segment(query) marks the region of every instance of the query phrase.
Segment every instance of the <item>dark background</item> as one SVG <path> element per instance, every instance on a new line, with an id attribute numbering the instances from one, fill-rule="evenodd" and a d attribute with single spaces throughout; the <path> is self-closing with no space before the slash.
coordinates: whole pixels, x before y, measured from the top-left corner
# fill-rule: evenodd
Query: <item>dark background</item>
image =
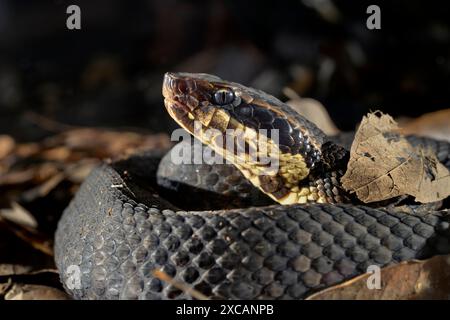
<path id="1" fill-rule="evenodd" d="M 286 101 L 281 89 L 288 86 L 302 96 L 313 97 L 324 104 L 341 130 L 351 130 L 367 111 L 380 109 L 393 115 L 414 117 L 426 112 L 449 107 L 450 41 L 450 7 L 446 1 L 350 1 L 346 0 L 250 1 L 179 1 L 175 0 L 133 1 L 104 0 L 88 1 L 34 1 L 0 0 L 0 131 L 12 135 L 19 140 L 37 140 L 50 133 L 36 123 L 36 115 L 73 125 L 142 128 L 151 132 L 168 132 L 176 126 L 166 114 L 161 97 L 161 84 L 164 71 L 206 72 L 264 90 Z M 381 6 L 381 30 L 367 30 L 366 25 L 366 8 L 370 3 Z M 66 25 L 66 7 L 77 3 L 81 8 L 81 30 L 67 30 Z"/>

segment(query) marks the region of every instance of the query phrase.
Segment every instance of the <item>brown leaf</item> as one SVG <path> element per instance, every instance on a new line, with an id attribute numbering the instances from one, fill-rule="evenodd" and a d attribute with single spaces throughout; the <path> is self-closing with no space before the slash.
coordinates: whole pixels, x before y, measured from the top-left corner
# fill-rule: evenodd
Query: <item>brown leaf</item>
<path id="1" fill-rule="evenodd" d="M 70 157 L 71 153 L 69 149 L 64 146 L 60 146 L 58 147 L 50 148 L 50 149 L 43 151 L 41 155 L 44 159 L 54 161 L 64 161 L 68 159 Z"/>
<path id="2" fill-rule="evenodd" d="M 81 150 L 93 152 L 91 155 L 99 158 L 112 157 L 122 154 L 128 154 L 138 149 L 156 149 L 167 148 L 171 145 L 167 135 L 163 134 L 150 135 L 145 135 L 132 132 L 126 132 L 112 131 L 97 129 L 77 129 L 65 132 L 62 136 L 64 140 L 64 145 L 73 150 Z"/>
<path id="3" fill-rule="evenodd" d="M 335 125 L 323 104 L 318 101 L 314 99 L 308 98 L 302 98 L 298 97 L 298 98 L 290 100 L 286 102 L 290 107 L 303 116 L 315 124 L 323 131 L 328 135 L 332 136 L 339 133 L 339 129 Z"/>
<path id="4" fill-rule="evenodd" d="M 0 175 L 0 186 L 3 185 L 12 185 L 24 183 L 30 181 L 34 176 L 36 171 L 35 168 L 29 168 L 24 170 L 14 171 L 3 174 Z"/>
<path id="5" fill-rule="evenodd" d="M 60 170 L 56 163 L 52 162 L 45 162 L 41 164 L 33 167 L 36 168 L 36 171 L 34 179 L 36 183 L 44 183 L 48 180 L 52 178 L 60 173 Z"/>
<path id="6" fill-rule="evenodd" d="M 428 137 L 440 140 L 445 140 L 450 142 L 450 109 L 445 109 L 437 111 L 428 113 L 423 115 L 418 118 L 408 122 L 404 125 L 402 129 L 402 133 L 407 134 L 411 134 Z"/>
<path id="7" fill-rule="evenodd" d="M 55 269 L 41 269 L 33 270 L 32 265 L 22 265 L 0 264 L 0 299 L 26 300 L 31 299 L 45 299 L 45 300 L 62 298 L 67 297 L 62 291 L 56 288 L 60 288 L 59 272 Z"/>
<path id="8" fill-rule="evenodd" d="M 432 152 L 411 146 L 406 139 L 397 133 L 398 127 L 395 121 L 390 116 L 381 114 L 380 118 L 376 114 L 370 114 L 364 117 L 358 130 L 351 148 L 350 158 L 345 175 L 341 179 L 342 185 L 346 190 L 356 194 L 359 199 L 366 203 L 384 200 L 402 195 L 409 195 L 414 196 L 416 201 L 424 203 L 438 201 L 444 199 L 450 195 L 450 174 L 447 168 L 439 162 Z"/>
<path id="9" fill-rule="evenodd" d="M 53 176 L 43 183 L 31 189 L 24 192 L 22 196 L 25 201 L 30 202 L 38 198 L 46 196 L 50 192 L 61 182 L 63 181 L 65 177 L 64 173 L 58 173 Z"/>
<path id="10" fill-rule="evenodd" d="M 101 162 L 95 159 L 85 159 L 73 164 L 68 165 L 65 171 L 67 178 L 71 181 L 75 183 L 81 183 L 89 174 L 89 173 Z"/>
<path id="11" fill-rule="evenodd" d="M 9 289 L 12 285 L 12 283 L 11 279 L 7 279 L 9 280 L 5 283 L 0 283 L 0 298 L 1 298 L 7 293 Z"/>
<path id="12" fill-rule="evenodd" d="M 368 282 L 373 274 L 368 273 L 361 275 L 343 283 L 316 293 L 306 298 L 309 300 L 344 300 L 351 299 L 366 300 L 370 299 L 397 300 L 428 299 L 450 299 L 450 255 L 445 256 L 436 256 L 430 259 L 423 261 L 407 261 L 381 269 L 380 275 L 381 283 L 381 289 L 373 288 L 369 289 Z"/>
<path id="13" fill-rule="evenodd" d="M 40 150 L 41 148 L 39 144 L 35 143 L 26 143 L 22 144 L 18 144 L 14 153 L 19 157 L 24 157 L 22 158 L 30 157 L 37 154 Z"/>
<path id="14" fill-rule="evenodd" d="M 17 203 L 13 202 L 10 209 L 0 209 L 0 217 L 1 217 L 22 226 L 30 228 L 37 228 L 37 221 L 30 212 Z"/>
<path id="15" fill-rule="evenodd" d="M 15 142 L 13 138 L 7 135 L 0 135 L 0 160 L 2 159 L 11 153 L 15 146 Z"/>
<path id="16" fill-rule="evenodd" d="M 5 300 L 69 300 L 70 298 L 66 293 L 58 289 L 51 287 L 41 285 L 21 284 L 14 284 L 10 290 L 5 294 Z"/>
<path id="17" fill-rule="evenodd" d="M 4 281 L 5 278 L 10 278 L 18 282 L 28 283 L 29 282 L 37 283 L 46 282 L 50 283 L 53 280 L 58 280 L 56 281 L 59 285 L 59 274 L 58 269 L 48 268 L 33 270 L 33 266 L 29 265 L 11 264 L 0 264 L 0 282 Z"/>
<path id="18" fill-rule="evenodd" d="M 18 265 L 14 264 L 0 264 L 0 276 L 6 276 L 11 275 L 24 274 L 29 273 L 32 268 L 31 266 Z"/>

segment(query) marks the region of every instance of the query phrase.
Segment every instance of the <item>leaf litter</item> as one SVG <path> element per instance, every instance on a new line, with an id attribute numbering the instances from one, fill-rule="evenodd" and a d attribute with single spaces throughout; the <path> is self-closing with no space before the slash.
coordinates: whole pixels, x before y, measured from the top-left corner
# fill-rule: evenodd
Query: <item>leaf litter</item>
<path id="1" fill-rule="evenodd" d="M 416 202 L 427 203 L 443 200 L 450 195 L 450 174 L 447 168 L 439 162 L 434 153 L 430 150 L 413 146 L 400 134 L 398 125 L 390 116 L 379 112 L 369 114 L 364 117 L 356 133 L 350 152 L 350 158 L 345 175 L 341 179 L 343 187 L 351 193 L 355 193 L 358 198 L 365 203 L 381 201 L 404 195 L 414 196 Z"/>
<path id="2" fill-rule="evenodd" d="M 286 104 L 320 128 L 326 135 L 333 136 L 339 134 L 339 130 L 334 123 L 329 114 L 327 110 L 323 104 L 316 100 L 311 98 L 303 98 L 298 95 L 295 91 L 288 87 L 284 88 L 284 94 L 290 98 L 290 100 L 286 101 Z"/>
<path id="3" fill-rule="evenodd" d="M 427 260 L 420 261 L 418 260 L 405 261 L 398 264 L 383 268 L 380 272 L 380 288 L 369 287 L 368 283 L 375 274 L 369 273 L 363 274 L 343 283 L 318 292 L 308 297 L 307 300 L 346 300 L 350 299 L 355 300 L 421 300 L 439 299 L 446 300 L 450 299 L 450 255 L 434 256 Z"/>

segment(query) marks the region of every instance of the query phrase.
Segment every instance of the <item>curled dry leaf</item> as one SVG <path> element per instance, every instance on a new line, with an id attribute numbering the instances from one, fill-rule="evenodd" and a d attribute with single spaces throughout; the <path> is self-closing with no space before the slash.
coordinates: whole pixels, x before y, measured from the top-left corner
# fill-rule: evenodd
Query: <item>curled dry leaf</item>
<path id="1" fill-rule="evenodd" d="M 447 168 L 438 161 L 436 157 L 431 151 L 411 146 L 406 139 L 397 133 L 398 127 L 395 121 L 387 115 L 368 114 L 362 121 L 351 148 L 350 157 L 346 172 L 341 181 L 343 186 L 346 190 L 356 194 L 359 199 L 366 203 L 385 200 L 402 195 L 409 195 L 414 196 L 416 201 L 426 203 L 442 200 L 450 195 L 450 174 Z"/>
<path id="2" fill-rule="evenodd" d="M 416 260 L 403 262 L 395 265 L 389 266 L 380 270 L 380 288 L 369 287 L 368 283 L 372 284 L 375 274 L 367 273 L 359 276 L 343 283 L 316 293 L 308 297 L 309 300 L 372 300 L 376 300 L 380 299 L 387 300 L 440 299 L 450 299 L 450 255 L 445 256 L 436 256 L 427 260 L 421 261 Z"/>

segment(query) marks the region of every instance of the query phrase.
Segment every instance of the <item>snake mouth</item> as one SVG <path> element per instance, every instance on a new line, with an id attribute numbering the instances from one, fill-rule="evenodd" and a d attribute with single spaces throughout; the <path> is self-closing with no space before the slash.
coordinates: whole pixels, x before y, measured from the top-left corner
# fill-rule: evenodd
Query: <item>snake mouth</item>
<path id="1" fill-rule="evenodd" d="M 186 115 L 191 111 L 183 104 L 177 101 L 169 98 L 165 98 L 167 99 L 164 99 L 164 103 L 170 115 L 177 118 L 184 115 Z"/>
<path id="2" fill-rule="evenodd" d="M 174 73 L 167 72 L 164 76 L 162 89 L 162 93 L 165 98 L 173 98 L 177 92 L 176 77 Z"/>
<path id="3" fill-rule="evenodd" d="M 175 99 L 169 98 L 164 98 L 164 102 L 166 109 L 171 117 L 173 119 L 183 128 L 192 134 L 194 129 L 194 119 L 191 111 L 188 106 L 180 102 Z"/>
<path id="4" fill-rule="evenodd" d="M 182 74 L 168 72 L 164 76 L 162 91 L 165 106 L 170 116 L 182 127 L 192 133 L 193 130 L 195 117 L 193 112 L 199 106 L 198 100 L 193 95 L 197 87 L 194 79 L 183 77 Z"/>

